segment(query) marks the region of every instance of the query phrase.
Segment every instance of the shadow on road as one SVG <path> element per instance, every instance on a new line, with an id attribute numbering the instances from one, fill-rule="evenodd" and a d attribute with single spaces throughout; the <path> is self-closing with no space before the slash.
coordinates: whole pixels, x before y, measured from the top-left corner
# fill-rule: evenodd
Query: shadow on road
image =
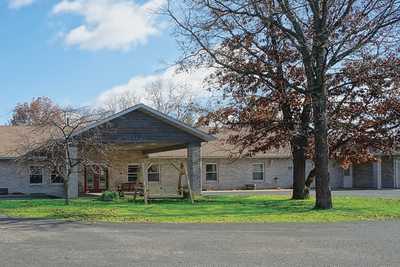
<path id="1" fill-rule="evenodd" d="M 0 230 L 26 230 L 43 231 L 47 231 L 51 229 L 59 228 L 61 226 L 65 226 L 72 225 L 75 227 L 79 227 L 80 224 L 71 221 L 53 220 L 34 219 L 30 218 L 18 218 L 0 217 Z"/>

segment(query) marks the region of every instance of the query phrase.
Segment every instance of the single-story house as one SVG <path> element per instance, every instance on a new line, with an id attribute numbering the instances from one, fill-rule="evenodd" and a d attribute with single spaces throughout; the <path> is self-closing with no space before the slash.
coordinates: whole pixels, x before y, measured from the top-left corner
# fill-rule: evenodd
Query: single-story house
<path id="1" fill-rule="evenodd" d="M 266 153 L 260 153 L 250 158 L 231 159 L 231 146 L 222 142 L 220 138 L 209 135 L 205 132 L 182 123 L 143 104 L 139 104 L 80 129 L 79 135 L 95 128 L 101 129 L 105 142 L 114 148 L 107 166 L 86 167 L 80 166 L 75 168 L 69 182 L 70 197 L 76 197 L 81 193 L 115 190 L 122 184 L 146 180 L 150 194 L 176 195 L 179 172 L 177 165 L 184 164 L 193 191 L 199 194 L 204 190 L 242 189 L 254 185 L 257 189 L 274 188 L 291 188 L 293 180 L 292 173 L 292 163 L 290 151 L 286 149 L 270 151 Z M 22 138 L 30 132 L 30 127 L 18 126 L 0 126 L 0 192 L 31 194 L 38 193 L 59 196 L 64 196 L 63 181 L 39 164 L 20 165 L 16 160 L 16 152 L 19 145 L 23 142 Z M 335 161 L 330 162 L 331 188 L 400 188 L 400 158 L 382 156 L 377 162 L 355 166 L 344 171 Z M 78 158 L 78 149 L 72 147 L 70 152 Z M 311 169 L 310 163 L 307 170 Z"/>

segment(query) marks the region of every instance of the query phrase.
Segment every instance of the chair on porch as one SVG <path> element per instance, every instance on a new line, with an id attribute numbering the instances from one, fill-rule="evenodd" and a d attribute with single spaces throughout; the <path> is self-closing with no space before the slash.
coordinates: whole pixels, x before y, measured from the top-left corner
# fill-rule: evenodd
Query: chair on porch
<path id="1" fill-rule="evenodd" d="M 144 188 L 143 183 L 135 182 L 130 182 L 126 183 L 121 183 L 118 187 L 118 191 L 121 197 L 124 193 L 133 193 L 134 196 L 134 200 L 136 200 L 137 195 L 143 196 L 144 194 Z"/>

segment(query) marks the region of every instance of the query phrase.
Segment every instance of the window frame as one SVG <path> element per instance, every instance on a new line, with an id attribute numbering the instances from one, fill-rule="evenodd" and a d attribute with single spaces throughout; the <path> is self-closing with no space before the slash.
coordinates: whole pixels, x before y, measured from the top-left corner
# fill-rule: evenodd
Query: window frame
<path id="1" fill-rule="evenodd" d="M 352 174 L 353 170 L 352 172 L 352 166 L 350 166 L 346 169 L 342 168 L 343 170 L 343 177 L 350 177 L 354 176 Z"/>
<path id="2" fill-rule="evenodd" d="M 219 175 L 218 164 L 213 162 L 207 162 L 205 165 L 205 181 L 208 182 L 218 182 L 219 180 Z M 207 165 L 215 165 L 215 172 L 208 172 L 207 169 Z M 211 180 L 207 179 L 207 175 L 210 174 L 208 173 L 213 174 L 215 173 L 216 177 L 216 179 Z"/>
<path id="3" fill-rule="evenodd" d="M 53 174 L 54 172 L 55 171 L 51 171 L 50 174 L 50 184 L 53 185 L 60 185 L 64 184 L 64 179 L 64 178 L 58 175 Z M 61 178 L 63 181 L 63 182 L 59 183 L 54 183 L 53 180 L 53 176 L 57 176 Z"/>
<path id="4" fill-rule="evenodd" d="M 265 163 L 261 162 L 257 163 L 252 163 L 252 181 L 257 181 L 261 182 L 265 181 Z M 262 179 L 253 179 L 255 178 L 254 174 L 256 173 L 262 173 Z M 257 165 L 261 165 L 262 167 L 262 172 L 258 171 L 255 171 L 255 166 Z"/>
<path id="5" fill-rule="evenodd" d="M 161 164 L 154 163 L 150 165 L 149 165 L 147 169 L 147 181 L 150 183 L 160 183 L 161 181 Z M 158 173 L 158 181 L 153 181 L 149 180 L 149 174 L 156 174 Z M 150 172 L 149 171 L 150 168 L 154 166 L 158 166 L 158 172 Z"/>
<path id="6" fill-rule="evenodd" d="M 42 165 L 30 165 L 29 168 L 29 182 L 30 186 L 39 186 L 44 184 L 44 166 Z M 31 180 L 32 173 L 31 169 L 32 167 L 36 167 L 40 168 L 41 172 L 41 183 L 32 183 Z"/>
<path id="7" fill-rule="evenodd" d="M 128 184 L 129 183 L 136 183 L 140 178 L 141 168 L 142 168 L 141 164 L 137 163 L 129 163 L 127 166 L 127 176 L 126 176 Z M 129 181 L 129 173 L 130 175 L 129 168 L 131 166 L 137 166 L 138 168 L 137 177 L 135 181 Z"/>

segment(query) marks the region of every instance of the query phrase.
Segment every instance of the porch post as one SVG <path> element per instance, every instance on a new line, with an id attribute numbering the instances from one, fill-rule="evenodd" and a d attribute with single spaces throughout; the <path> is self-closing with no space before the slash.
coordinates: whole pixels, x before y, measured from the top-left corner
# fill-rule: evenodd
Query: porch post
<path id="1" fill-rule="evenodd" d="M 148 202 L 149 193 L 148 182 L 148 176 L 147 167 L 148 167 L 146 163 L 142 163 L 143 175 L 144 194 L 144 202 L 147 206 Z"/>
<path id="2" fill-rule="evenodd" d="M 202 189 L 201 180 L 201 143 L 192 143 L 187 145 L 187 162 L 188 174 L 192 192 L 196 195 L 200 195 Z"/>
<path id="3" fill-rule="evenodd" d="M 374 177 L 376 181 L 376 187 L 377 189 L 381 189 L 382 187 L 382 167 L 381 165 L 382 161 L 381 157 L 378 157 L 377 161 L 373 163 L 373 171 Z"/>
<path id="4" fill-rule="evenodd" d="M 394 162 L 393 161 L 394 172 L 393 170 L 394 178 L 394 188 L 400 188 L 400 159 L 394 158 L 393 160 Z"/>
<path id="5" fill-rule="evenodd" d="M 69 178 L 68 185 L 68 194 L 70 199 L 75 198 L 77 198 L 79 194 L 78 190 L 79 170 L 78 164 L 71 169 L 71 174 Z M 69 149 L 69 151 L 72 162 L 74 162 L 78 160 L 78 148 L 75 146 L 70 146 Z"/>

